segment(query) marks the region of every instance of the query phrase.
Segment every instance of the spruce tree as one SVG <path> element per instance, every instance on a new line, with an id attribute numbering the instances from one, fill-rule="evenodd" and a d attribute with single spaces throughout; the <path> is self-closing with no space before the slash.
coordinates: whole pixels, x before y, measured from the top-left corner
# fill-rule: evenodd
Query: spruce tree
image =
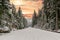
<path id="1" fill-rule="evenodd" d="M 27 25 L 27 21 L 23 15 L 22 12 L 21 8 L 19 7 L 18 13 L 18 17 L 19 29 L 22 29 L 26 27 Z"/>
<path id="2" fill-rule="evenodd" d="M 16 9 L 14 4 L 12 4 L 12 14 L 11 15 L 12 19 L 11 17 L 12 25 L 12 30 L 13 28 L 17 29 L 18 27 L 17 16 Z"/>
<path id="3" fill-rule="evenodd" d="M 32 27 L 35 27 L 33 26 L 37 24 L 37 19 L 36 12 L 34 9 L 34 13 L 32 19 Z"/>
<path id="4" fill-rule="evenodd" d="M 3 12 L 2 7 L 3 9 L 2 4 L 2 0 L 0 0 L 0 26 L 1 24 L 1 17 Z"/>
<path id="5" fill-rule="evenodd" d="M 60 0 L 44 0 L 44 14 L 45 12 L 47 19 L 48 24 L 49 22 L 49 29 L 53 30 L 51 31 L 56 30 L 56 32 L 59 28 L 58 22 L 59 24 L 58 20 L 59 21 L 58 19 L 60 18 L 58 18 L 59 12 L 58 12 L 60 9 L 59 5 L 60 3 L 59 4 Z"/>
<path id="6" fill-rule="evenodd" d="M 22 29 L 24 27 L 23 20 L 22 11 L 20 7 L 19 6 L 18 13 L 18 19 L 19 25 L 19 29 Z"/>
<path id="7" fill-rule="evenodd" d="M 3 27 L 8 26 L 6 27 L 11 27 L 9 26 L 11 15 L 9 14 L 10 8 L 10 1 L 8 0 L 2 0 L 0 1 L 1 3 L 1 7 L 0 5 L 1 9 L 1 26 Z"/>
<path id="8" fill-rule="evenodd" d="M 21 17 L 22 17 L 22 11 L 20 7 L 19 6 L 18 12 L 18 16 Z"/>
<path id="9" fill-rule="evenodd" d="M 23 20 L 24 28 L 28 27 L 27 26 L 27 19 L 24 17 L 23 16 Z"/>
<path id="10" fill-rule="evenodd" d="M 16 13 L 16 9 L 14 4 L 12 4 L 12 12 L 14 16 Z"/>
<path id="11" fill-rule="evenodd" d="M 38 12 L 38 17 L 41 17 L 42 12 L 43 11 L 39 9 Z"/>

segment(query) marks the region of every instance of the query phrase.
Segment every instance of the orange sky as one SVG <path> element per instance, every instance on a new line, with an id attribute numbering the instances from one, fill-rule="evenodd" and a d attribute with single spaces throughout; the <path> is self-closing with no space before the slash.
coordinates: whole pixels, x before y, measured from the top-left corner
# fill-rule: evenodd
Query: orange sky
<path id="1" fill-rule="evenodd" d="M 19 6 L 21 7 L 23 14 L 33 14 L 33 12 L 35 9 L 37 13 L 38 9 L 41 9 L 43 5 L 42 2 L 42 0 L 11 0 L 10 2 L 14 4 L 16 7 L 17 10 Z"/>

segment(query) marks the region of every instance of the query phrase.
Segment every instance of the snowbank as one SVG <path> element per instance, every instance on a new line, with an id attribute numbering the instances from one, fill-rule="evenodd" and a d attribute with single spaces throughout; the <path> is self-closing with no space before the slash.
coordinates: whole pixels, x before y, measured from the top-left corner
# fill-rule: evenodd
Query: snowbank
<path id="1" fill-rule="evenodd" d="M 24 29 L 12 32 L 6 35 L 0 36 L 0 40 L 60 40 L 60 34 L 56 33 L 54 33 L 42 30 L 33 28 L 28 28 Z"/>

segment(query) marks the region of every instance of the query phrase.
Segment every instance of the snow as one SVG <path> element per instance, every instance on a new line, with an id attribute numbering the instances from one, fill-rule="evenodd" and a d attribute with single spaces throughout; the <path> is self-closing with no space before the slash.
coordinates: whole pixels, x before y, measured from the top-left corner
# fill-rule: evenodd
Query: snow
<path id="1" fill-rule="evenodd" d="M 17 30 L 13 32 L 12 30 L 12 32 L 2 36 L 0 36 L 0 40 L 60 40 L 60 34 L 59 33 L 55 33 L 42 30 L 34 28 L 29 27 L 29 28 L 24 29 L 20 30 L 17 31 Z"/>
<path id="2" fill-rule="evenodd" d="M 6 25 L 3 29 L 5 31 L 9 31 L 9 29 Z"/>

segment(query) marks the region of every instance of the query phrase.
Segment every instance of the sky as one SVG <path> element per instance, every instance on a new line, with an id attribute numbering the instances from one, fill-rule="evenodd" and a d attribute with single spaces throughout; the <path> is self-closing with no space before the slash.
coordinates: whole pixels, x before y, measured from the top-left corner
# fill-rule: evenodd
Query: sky
<path id="1" fill-rule="evenodd" d="M 34 10 L 37 12 L 38 12 L 38 9 L 41 9 L 43 5 L 42 1 L 43 2 L 42 0 L 10 0 L 11 4 L 13 3 L 18 11 L 19 6 L 20 8 L 21 6 L 22 12 L 24 15 L 30 14 L 29 16 L 29 17 L 32 16 L 31 14 L 33 14 Z"/>

